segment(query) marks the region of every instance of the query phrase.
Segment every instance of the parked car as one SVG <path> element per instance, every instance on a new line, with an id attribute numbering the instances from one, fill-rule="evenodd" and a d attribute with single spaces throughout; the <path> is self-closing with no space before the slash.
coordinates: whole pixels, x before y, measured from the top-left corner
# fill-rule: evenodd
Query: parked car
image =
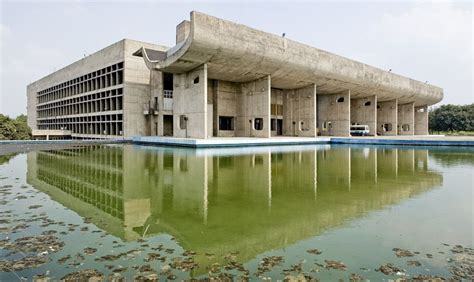
<path id="1" fill-rule="evenodd" d="M 351 136 L 368 136 L 369 134 L 369 126 L 367 125 L 352 125 L 350 128 L 350 132 Z"/>

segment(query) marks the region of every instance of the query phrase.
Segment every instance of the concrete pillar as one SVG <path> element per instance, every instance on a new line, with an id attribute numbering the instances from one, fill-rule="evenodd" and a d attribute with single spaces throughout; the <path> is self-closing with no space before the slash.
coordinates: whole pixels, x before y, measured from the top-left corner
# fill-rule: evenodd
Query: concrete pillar
<path id="1" fill-rule="evenodd" d="M 374 96 L 363 98 L 351 99 L 351 124 L 369 125 L 369 135 L 374 136 L 376 135 L 377 125 L 377 98 L 374 94 Z"/>
<path id="2" fill-rule="evenodd" d="M 398 105 L 398 135 L 414 135 L 414 102 L 410 102 L 412 103 L 402 104 Z"/>
<path id="3" fill-rule="evenodd" d="M 236 136 L 257 137 L 271 138 L 270 115 L 271 91 L 271 79 L 269 75 L 261 79 L 247 83 L 242 83 L 241 88 L 242 93 L 238 99 L 237 103 L 238 107 L 236 121 L 236 130 L 235 132 Z"/>
<path id="4" fill-rule="evenodd" d="M 163 136 L 163 117 L 162 119 L 163 112 L 163 106 L 164 102 L 163 97 L 163 73 L 155 70 L 150 70 L 150 79 L 151 99 L 150 103 L 152 110 L 150 113 L 150 121 L 151 119 L 150 130 L 151 134 L 149 135 L 154 135 Z M 153 111 L 158 110 L 158 115 L 155 115 Z M 155 104 L 158 103 L 158 105 Z"/>
<path id="5" fill-rule="evenodd" d="M 174 80 L 173 103 L 173 136 L 183 138 L 192 138 L 205 139 L 208 137 L 207 130 L 208 126 L 207 81 L 207 64 L 205 64 L 185 74 L 174 74 Z"/>
<path id="6" fill-rule="evenodd" d="M 414 118 L 414 134 L 417 135 L 427 135 L 429 134 L 428 117 L 428 108 L 426 105 L 424 106 L 415 107 L 414 112 L 415 117 Z"/>
<path id="7" fill-rule="evenodd" d="M 291 136 L 315 137 L 317 133 L 316 105 L 317 103 L 316 88 L 316 84 L 311 84 L 313 85 L 298 89 L 284 91 L 283 96 L 283 121 L 284 135 Z"/>
<path id="8" fill-rule="evenodd" d="M 388 136 L 397 136 L 398 114 L 398 102 L 396 98 L 394 100 L 382 102 L 377 102 L 377 118 L 376 116 L 377 127 L 376 131 L 377 135 Z"/>
<path id="9" fill-rule="evenodd" d="M 349 90 L 336 94 L 318 95 L 317 104 L 317 118 L 318 130 L 322 136 L 350 136 L 350 91 Z"/>

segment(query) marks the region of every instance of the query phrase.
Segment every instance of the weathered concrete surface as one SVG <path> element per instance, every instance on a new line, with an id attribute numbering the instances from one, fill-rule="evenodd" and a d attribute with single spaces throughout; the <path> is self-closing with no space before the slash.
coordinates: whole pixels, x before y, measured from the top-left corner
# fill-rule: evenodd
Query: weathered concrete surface
<path id="1" fill-rule="evenodd" d="M 415 121 L 414 128 L 414 134 L 417 135 L 427 135 L 429 134 L 428 125 L 429 120 L 428 119 L 428 107 L 426 106 L 422 106 L 420 107 L 415 107 L 414 112 L 415 110 L 415 118 L 414 116 Z"/>
<path id="2" fill-rule="evenodd" d="M 208 122 L 207 88 L 207 65 L 205 64 L 192 71 L 184 74 L 174 74 L 174 81 L 173 104 L 174 122 L 173 135 L 174 137 L 195 138 L 206 139 L 208 136 L 207 132 Z M 187 117 L 187 121 L 183 120 Z"/>
<path id="3" fill-rule="evenodd" d="M 50 139 L 47 137 L 52 136 L 68 136 L 70 137 L 72 133 L 70 130 L 42 130 L 34 129 L 33 128 L 32 133 L 33 138 L 39 136 L 46 136 L 46 140 Z"/>
<path id="4" fill-rule="evenodd" d="M 214 122 L 213 124 L 214 132 L 213 136 L 222 137 L 232 137 L 236 136 L 235 134 L 237 125 L 236 121 L 238 113 L 237 108 L 238 110 L 237 98 L 241 95 L 241 88 L 240 84 L 230 82 L 213 80 L 214 87 L 212 87 L 213 95 L 213 108 L 214 116 L 213 118 Z M 234 130 L 219 130 L 219 116 L 234 117 Z"/>
<path id="5" fill-rule="evenodd" d="M 318 95 L 317 104 L 317 112 L 318 132 L 323 136 L 350 136 L 350 101 L 351 91 L 345 91 L 338 94 L 328 95 Z"/>
<path id="6" fill-rule="evenodd" d="M 267 138 L 271 137 L 270 122 L 271 85 L 271 79 L 269 75 L 265 77 L 248 83 L 243 83 L 241 86 L 241 95 L 239 95 L 237 100 L 238 110 L 236 120 L 236 130 L 235 135 L 242 137 L 263 137 Z M 263 128 L 260 130 L 256 130 L 256 119 L 263 119 Z"/>
<path id="7" fill-rule="evenodd" d="M 316 90 L 316 85 L 314 84 L 305 87 L 293 90 L 287 90 L 283 91 L 283 129 L 284 135 L 291 136 L 296 136 L 313 137 L 317 136 L 316 105 L 317 107 Z"/>
<path id="8" fill-rule="evenodd" d="M 397 134 L 400 135 L 413 135 L 414 133 L 414 103 L 409 103 L 407 104 L 399 104 L 398 107 L 398 130 Z"/>
<path id="9" fill-rule="evenodd" d="M 265 75 L 271 75 L 273 87 L 285 89 L 295 89 L 312 84 L 319 85 L 318 94 L 336 93 L 346 89 L 351 90 L 353 97 L 361 98 L 371 96 L 376 93 L 380 101 L 396 99 L 402 104 L 413 102 L 417 105 L 431 105 L 440 101 L 444 95 L 441 88 L 417 81 L 352 60 L 275 35 L 270 34 L 201 13 L 197 12 L 191 12 L 190 30 L 187 39 L 169 50 L 159 59 L 154 58 L 144 49 L 140 50 L 149 68 L 176 73 L 182 73 L 191 70 L 204 63 L 208 63 L 208 72 L 209 78 L 236 82 L 246 82 L 258 79 Z"/>
<path id="10" fill-rule="evenodd" d="M 372 96 L 370 97 L 354 99 L 351 99 L 351 107 L 350 111 L 351 117 L 350 123 L 353 124 L 368 125 L 370 130 L 368 135 L 375 136 L 377 132 L 377 96 Z"/>
<path id="11" fill-rule="evenodd" d="M 140 47 L 150 48 L 156 50 L 166 51 L 168 48 L 163 46 L 142 42 L 127 39 L 123 39 L 59 70 L 28 85 L 27 88 L 27 102 L 28 124 L 32 129 L 38 129 L 37 123 L 38 119 L 37 112 L 38 101 L 37 96 L 37 92 L 60 84 L 118 63 L 124 62 L 124 80 L 122 84 L 109 88 L 104 88 L 75 95 L 67 96 L 64 98 L 44 103 L 42 104 L 47 104 L 74 99 L 87 96 L 102 91 L 114 88 L 123 88 L 124 92 L 123 99 L 123 110 L 119 110 L 106 112 L 94 112 L 76 115 L 65 115 L 50 117 L 47 118 L 61 118 L 98 116 L 106 114 L 123 114 L 123 136 L 117 136 L 105 134 L 101 131 L 100 134 L 72 133 L 72 137 L 89 138 L 117 138 L 128 137 L 140 134 L 150 134 L 150 125 L 143 113 L 143 105 L 150 100 L 150 71 L 143 62 L 143 59 L 133 56 L 133 52 Z"/>
<path id="12" fill-rule="evenodd" d="M 398 103 L 397 98 L 393 100 L 384 102 L 377 102 L 377 134 L 385 136 L 397 136 L 398 114 Z"/>

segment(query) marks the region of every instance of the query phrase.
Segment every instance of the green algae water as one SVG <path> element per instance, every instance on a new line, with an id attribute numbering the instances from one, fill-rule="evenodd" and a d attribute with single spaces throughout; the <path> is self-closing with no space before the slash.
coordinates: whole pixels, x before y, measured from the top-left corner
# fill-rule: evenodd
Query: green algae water
<path id="1" fill-rule="evenodd" d="M 467 148 L 344 146 L 333 145 L 197 149 L 118 145 L 77 147 L 60 150 L 37 151 L 0 157 L 0 281 L 27 279 L 76 280 L 91 277 L 115 281 L 145 281 L 214 278 L 225 280 L 295 279 L 300 280 L 370 280 L 441 277 L 446 278 L 472 279 L 474 274 L 473 243 L 473 186 L 474 150 Z"/>

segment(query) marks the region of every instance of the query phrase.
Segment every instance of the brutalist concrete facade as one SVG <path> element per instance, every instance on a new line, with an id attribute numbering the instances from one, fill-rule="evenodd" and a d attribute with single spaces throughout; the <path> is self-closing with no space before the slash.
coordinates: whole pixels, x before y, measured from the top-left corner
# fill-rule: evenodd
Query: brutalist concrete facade
<path id="1" fill-rule="evenodd" d="M 441 88 L 417 81 L 287 39 L 197 12 L 191 12 L 191 20 L 181 22 L 176 29 L 176 45 L 172 48 L 130 40 L 122 40 L 28 86 L 28 122 L 37 134 L 43 130 L 62 130 L 70 133 L 72 138 L 111 138 L 141 135 L 168 136 L 187 138 L 230 137 L 315 136 L 349 136 L 351 124 L 368 125 L 371 135 L 428 135 L 427 107 L 440 101 L 444 95 Z"/>

